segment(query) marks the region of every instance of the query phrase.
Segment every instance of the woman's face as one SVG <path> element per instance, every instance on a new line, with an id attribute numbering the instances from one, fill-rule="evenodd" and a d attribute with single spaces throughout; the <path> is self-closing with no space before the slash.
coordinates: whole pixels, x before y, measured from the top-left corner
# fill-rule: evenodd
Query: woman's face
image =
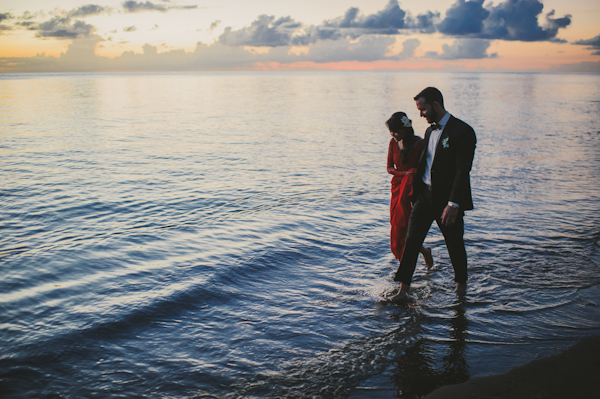
<path id="1" fill-rule="evenodd" d="M 406 130 L 402 129 L 401 128 L 398 132 L 394 132 L 390 130 L 390 133 L 393 138 L 397 141 L 401 141 L 405 136 L 406 134 Z"/>

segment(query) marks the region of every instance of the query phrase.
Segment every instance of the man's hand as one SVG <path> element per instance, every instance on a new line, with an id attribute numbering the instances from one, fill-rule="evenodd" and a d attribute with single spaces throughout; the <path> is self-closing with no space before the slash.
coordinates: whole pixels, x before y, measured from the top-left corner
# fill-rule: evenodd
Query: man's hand
<path id="1" fill-rule="evenodd" d="M 459 211 L 459 209 L 450 205 L 447 205 L 444 210 L 442 214 L 441 220 L 443 225 L 450 225 L 456 222 Z"/>

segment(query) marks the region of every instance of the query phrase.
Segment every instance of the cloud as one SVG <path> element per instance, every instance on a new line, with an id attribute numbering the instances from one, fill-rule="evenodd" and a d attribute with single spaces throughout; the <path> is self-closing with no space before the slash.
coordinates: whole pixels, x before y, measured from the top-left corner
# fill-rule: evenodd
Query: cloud
<path id="1" fill-rule="evenodd" d="M 582 62 L 578 63 L 566 64 L 555 65 L 549 68 L 548 72 L 559 73 L 587 73 L 600 74 L 600 61 L 595 62 Z"/>
<path id="2" fill-rule="evenodd" d="M 166 12 L 170 10 L 183 10 L 196 9 L 199 7 L 196 5 L 180 6 L 173 6 L 167 7 L 163 5 L 153 3 L 149 1 L 144 2 L 140 2 L 132 0 L 129 0 L 122 3 L 123 8 L 130 13 L 150 11 Z"/>
<path id="3" fill-rule="evenodd" d="M 596 50 L 591 54 L 594 55 L 600 55 L 600 35 L 590 39 L 584 40 L 580 40 L 572 44 L 580 45 L 584 45 L 589 46 L 588 49 L 591 50 Z"/>
<path id="4" fill-rule="evenodd" d="M 554 18 L 555 10 L 551 11 L 545 15 L 546 22 L 543 27 L 539 25 L 538 19 L 543 9 L 543 4 L 537 0 L 508 0 L 496 6 L 491 5 L 487 8 L 483 6 L 484 0 L 457 0 L 457 2 L 448 9 L 445 17 L 437 26 L 440 32 L 450 36 L 518 41 L 561 41 L 557 36 L 559 29 L 567 27 L 571 22 L 571 16 L 567 15 L 560 18 Z"/>
<path id="5" fill-rule="evenodd" d="M 438 21 L 440 17 L 440 13 L 428 11 L 424 14 L 420 14 L 414 19 L 407 16 L 409 28 L 417 30 L 422 33 L 434 33 L 436 30 L 436 21 Z"/>
<path id="6" fill-rule="evenodd" d="M 483 29 L 483 22 L 490 15 L 489 11 L 483 8 L 483 4 L 484 0 L 477 0 L 471 1 L 459 0 L 447 10 L 445 17 L 438 26 L 439 32 L 449 35 L 465 35 L 480 34 Z"/>
<path id="7" fill-rule="evenodd" d="M 291 43 L 294 32 L 302 26 L 289 17 L 283 17 L 276 20 L 274 16 L 260 15 L 249 27 L 245 27 L 237 31 L 233 31 L 231 27 L 227 27 L 222 35 L 218 39 L 218 43 L 230 46 L 252 46 L 259 47 L 263 46 L 270 47 L 285 46 Z"/>
<path id="8" fill-rule="evenodd" d="M 80 18 L 92 15 L 97 15 L 106 12 L 110 11 L 110 8 L 89 4 L 91 5 L 86 5 L 79 8 L 73 10 L 68 13 L 68 16 L 72 18 Z"/>
<path id="9" fill-rule="evenodd" d="M 14 18 L 11 13 L 0 13 L 0 22 L 2 22 L 6 20 Z"/>
<path id="10" fill-rule="evenodd" d="M 296 58 L 281 60 L 282 62 L 309 61 L 319 63 L 332 62 L 353 61 L 366 62 L 382 60 L 388 58 L 387 54 L 389 47 L 395 43 L 395 38 L 387 36 L 380 36 L 369 35 L 363 36 L 356 40 L 345 39 L 333 40 L 323 40 L 310 45 L 308 53 L 300 55 Z"/>
<path id="11" fill-rule="evenodd" d="M 88 37 L 95 31 L 95 27 L 80 20 L 72 22 L 69 17 L 55 17 L 50 20 L 39 24 L 37 28 L 38 30 L 35 36 L 46 38 L 69 39 L 74 39 L 80 37 Z"/>
<path id="12" fill-rule="evenodd" d="M 138 2 L 133 0 L 129 0 L 122 3 L 122 5 L 126 11 L 132 13 L 137 12 L 150 11 L 154 11 L 165 12 L 168 10 L 165 6 L 153 3 L 149 1 L 143 2 Z"/>
<path id="13" fill-rule="evenodd" d="M 351 61 L 367 62 L 385 59 L 393 60 L 409 58 L 419 43 L 414 39 L 410 39 L 405 42 L 403 51 L 396 55 L 387 55 L 389 49 L 395 42 L 395 37 L 370 35 L 354 40 L 348 38 L 337 40 L 322 41 L 310 45 L 308 52 L 299 54 L 290 53 L 290 47 L 273 47 L 266 53 L 253 52 L 242 47 L 227 46 L 217 42 L 210 45 L 199 43 L 193 52 L 189 53 L 179 50 L 159 53 L 157 47 L 146 44 L 141 54 L 128 51 L 115 58 L 111 58 L 95 55 L 95 48 L 103 40 L 97 36 L 74 40 L 66 52 L 59 57 L 40 55 L 34 57 L 20 58 L 12 57 L 0 58 L 0 71 L 5 72 L 17 71 L 21 72 L 90 71 L 90 72 L 111 70 L 128 71 L 144 70 L 149 71 L 174 70 L 217 70 L 246 68 L 251 69 L 258 63 L 267 63 L 275 62 L 286 64 L 297 62 L 312 62 L 317 63 Z"/>
<path id="14" fill-rule="evenodd" d="M 400 8 L 397 0 L 390 0 L 383 10 L 370 15 L 362 16 L 358 8 L 349 8 L 342 17 L 326 21 L 319 25 L 305 26 L 289 17 L 285 17 L 277 19 L 273 16 L 261 15 L 249 26 L 235 31 L 229 26 L 218 39 L 219 43 L 231 46 L 255 46 L 274 47 L 292 45 L 308 45 L 324 40 L 339 40 L 345 37 L 358 38 L 362 36 L 375 34 L 384 35 L 397 35 L 400 29 L 414 28 L 431 31 L 433 18 L 438 14 L 431 13 L 420 16 L 409 26 L 405 11 Z"/>
<path id="15" fill-rule="evenodd" d="M 13 17 L 10 13 L 0 13 L 0 23 L 3 21 L 10 19 L 14 18 Z M 0 35 L 1 35 L 3 31 L 7 31 L 12 30 L 12 27 L 6 25 L 0 24 Z"/>
<path id="16" fill-rule="evenodd" d="M 456 39 L 452 45 L 443 44 L 443 52 L 440 54 L 436 52 L 426 52 L 426 58 L 430 58 L 444 60 L 473 59 L 496 58 L 498 53 L 494 53 L 490 55 L 487 54 L 487 50 L 491 43 L 489 40 L 479 39 Z"/>
<path id="17" fill-rule="evenodd" d="M 141 54 L 128 51 L 113 59 L 95 55 L 95 49 L 103 39 L 96 35 L 96 28 L 84 21 L 86 17 L 115 11 L 107 7 L 91 4 L 63 12 L 42 23 L 36 22 L 45 19 L 38 13 L 16 18 L 8 13 L 0 14 L 0 35 L 5 27 L 2 22 L 14 18 L 13 28 L 36 30 L 36 37 L 74 40 L 67 52 L 58 57 L 4 58 L 0 60 L 1 71 L 72 70 L 91 71 L 114 70 L 182 70 L 252 68 L 256 65 L 272 63 L 289 64 L 297 62 L 327 63 L 332 62 L 368 62 L 384 60 L 398 61 L 415 58 L 415 52 L 422 42 L 413 38 L 404 41 L 400 51 L 391 52 L 391 48 L 396 48 L 402 33 L 440 33 L 457 39 L 451 44 L 442 45 L 442 52 L 427 52 L 425 58 L 446 60 L 497 58 L 497 53 L 487 54 L 492 40 L 556 41 L 560 29 L 571 25 L 570 15 L 558 18 L 553 10 L 543 15 L 541 0 L 505 0 L 501 3 L 484 5 L 485 0 L 458 0 L 443 13 L 430 11 L 414 16 L 399 7 L 398 0 L 390 0 L 381 10 L 364 16 L 358 8 L 349 8 L 342 16 L 314 25 L 305 25 L 295 20 L 291 16 L 283 17 L 260 15 L 249 25 L 236 30 L 228 26 L 214 43 L 207 45 L 200 42 L 192 53 L 179 50 L 159 52 L 160 47 L 146 44 Z M 124 12 L 166 12 L 176 9 L 194 9 L 198 6 L 176 6 L 168 0 L 121 1 Z M 596 54 L 600 53 L 600 37 L 573 43 L 589 46 Z M 216 20 L 210 26 L 211 32 L 220 27 L 221 21 Z M 122 28 L 126 32 L 135 32 L 136 26 Z M 265 51 L 256 51 L 247 47 L 263 47 Z M 303 46 L 299 52 L 292 46 Z"/>
<path id="18" fill-rule="evenodd" d="M 409 59 L 414 57 L 414 53 L 420 44 L 420 41 L 417 39 L 409 39 L 403 42 L 403 50 L 398 54 L 388 58 L 396 60 L 404 60 Z"/>
<path id="19" fill-rule="evenodd" d="M 32 21 L 36 16 L 36 14 L 27 13 L 22 16 L 23 21 L 17 22 L 17 25 L 28 29 L 37 31 L 36 36 L 42 38 L 69 39 L 73 39 L 92 36 L 96 30 L 94 26 L 81 20 L 73 20 L 76 18 L 83 18 L 88 16 L 97 15 L 110 12 L 111 8 L 90 4 L 65 12 L 63 12 L 44 22 L 38 23 Z"/>
<path id="20" fill-rule="evenodd" d="M 333 20 L 324 22 L 324 27 L 342 29 L 351 29 L 364 31 L 360 33 L 396 34 L 399 30 L 408 27 L 405 20 L 406 12 L 400 8 L 397 0 L 390 0 L 383 10 L 371 15 L 363 16 L 359 15 L 359 9 L 354 7 L 347 10 L 344 16 Z"/>
<path id="21" fill-rule="evenodd" d="M 546 27 L 539 26 L 538 17 L 542 12 L 543 8 L 543 4 L 537 0 L 509 0 L 497 6 L 493 6 L 489 8 L 490 14 L 483 24 L 483 29 L 481 37 L 492 39 L 527 41 L 562 41 L 556 38 L 559 29 L 567 27 L 571 22 L 571 16 L 567 15 L 561 18 L 553 18 L 555 13 L 554 10 L 546 14 Z"/>

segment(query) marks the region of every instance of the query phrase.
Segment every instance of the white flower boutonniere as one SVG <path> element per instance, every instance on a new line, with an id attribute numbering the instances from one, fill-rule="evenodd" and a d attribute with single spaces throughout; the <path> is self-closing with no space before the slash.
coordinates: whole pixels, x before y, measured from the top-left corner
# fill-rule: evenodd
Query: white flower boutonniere
<path id="1" fill-rule="evenodd" d="M 448 142 L 449 138 L 447 137 L 442 140 L 442 147 L 445 149 L 449 147 L 449 143 Z"/>

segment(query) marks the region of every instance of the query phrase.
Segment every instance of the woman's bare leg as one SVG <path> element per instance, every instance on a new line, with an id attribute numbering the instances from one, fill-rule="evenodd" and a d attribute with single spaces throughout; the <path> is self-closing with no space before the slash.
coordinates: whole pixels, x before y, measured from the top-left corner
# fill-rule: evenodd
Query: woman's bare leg
<path id="1" fill-rule="evenodd" d="M 425 262 L 427 270 L 430 270 L 432 267 L 434 262 L 433 259 L 432 255 L 431 248 L 422 246 L 419 252 L 423 255 Z"/>

